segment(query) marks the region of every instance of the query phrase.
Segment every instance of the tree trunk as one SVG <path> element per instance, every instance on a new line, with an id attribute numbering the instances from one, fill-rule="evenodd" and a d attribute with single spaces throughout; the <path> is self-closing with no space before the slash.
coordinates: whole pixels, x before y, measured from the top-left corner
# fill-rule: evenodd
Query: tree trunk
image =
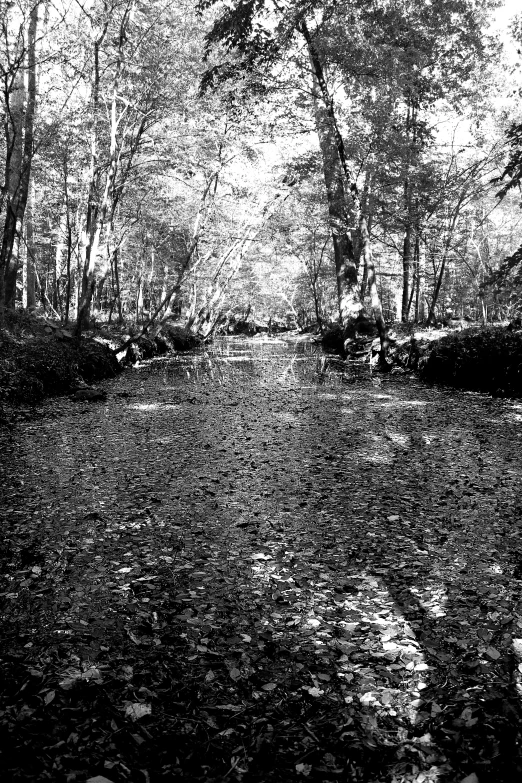
<path id="1" fill-rule="evenodd" d="M 440 266 L 437 275 L 433 294 L 428 315 L 428 323 L 435 322 L 435 309 L 438 299 L 444 276 L 448 256 L 454 232 L 459 218 L 460 210 L 463 200 L 463 194 L 455 208 L 454 214 L 449 225 Z"/>
<path id="2" fill-rule="evenodd" d="M 361 255 L 372 264 L 371 257 L 371 243 L 366 214 L 363 210 L 356 177 L 348 161 L 342 136 L 336 119 L 333 100 L 329 92 L 322 63 L 306 24 L 303 20 L 298 27 L 306 42 L 314 77 L 319 90 L 332 137 L 337 153 L 337 159 L 344 174 L 345 180 L 350 193 L 353 204 L 358 227 L 358 233 L 361 249 Z M 353 254 L 351 264 L 346 270 L 349 288 L 350 298 L 344 311 L 349 313 L 347 323 L 355 321 L 354 313 L 363 313 L 363 305 L 361 301 L 357 283 L 357 269 L 355 261 L 355 254 Z M 374 283 L 372 299 L 372 307 L 381 339 L 381 358 L 384 362 L 387 346 L 386 328 L 382 315 L 379 293 L 376 284 Z M 375 277 L 375 269 L 372 276 Z"/>
<path id="3" fill-rule="evenodd" d="M 403 244 L 403 281 L 402 294 L 401 317 L 402 322 L 407 322 L 409 317 L 409 312 L 411 304 L 410 279 L 410 275 L 412 264 L 412 233 L 411 210 L 408 210 L 407 221 Z"/>
<path id="4" fill-rule="evenodd" d="M 102 30 L 100 36 L 94 40 L 93 49 L 94 66 L 93 71 L 92 96 L 93 127 L 91 135 L 90 170 L 90 176 L 85 231 L 85 254 L 81 279 L 81 293 L 79 297 L 76 330 L 77 338 L 81 335 L 82 330 L 89 326 L 91 303 L 95 286 L 95 267 L 101 231 L 103 224 L 99 217 L 100 209 L 104 209 L 99 200 L 99 170 L 98 151 L 99 141 L 98 137 L 99 129 L 100 93 L 100 48 L 107 31 L 107 23 Z M 107 201 L 114 171 L 116 144 L 115 109 L 115 89 L 114 87 L 111 111 L 111 139 L 109 168 L 106 176 L 105 191 L 106 196 L 105 211 L 107 208 Z"/>
<path id="5" fill-rule="evenodd" d="M 333 245 L 340 319 L 343 326 L 359 315 L 363 308 L 358 288 L 358 276 L 353 244 L 348 227 L 348 212 L 344 181 L 344 174 L 340 161 L 331 120 L 321 100 L 317 77 L 314 73 L 313 88 L 313 97 L 316 129 L 318 136 L 322 159 L 323 171 L 328 207 L 330 227 Z"/>
<path id="6" fill-rule="evenodd" d="M 123 324 L 123 314 L 121 296 L 121 292 L 119 270 L 120 263 L 119 251 L 119 247 L 116 247 L 113 254 L 113 263 L 115 284 L 117 301 L 118 309 L 118 324 L 121 325 Z"/>
<path id="7" fill-rule="evenodd" d="M 36 307 L 36 262 L 34 236 L 34 185 L 31 184 L 29 191 L 26 213 L 25 235 L 26 251 L 25 257 L 26 269 L 25 276 L 26 280 L 25 291 L 26 300 L 25 305 L 28 309 Z"/>
<path id="8" fill-rule="evenodd" d="M 20 266 L 20 243 L 22 236 L 24 218 L 29 192 L 33 147 L 34 122 L 36 103 L 36 61 L 35 52 L 39 5 L 37 1 L 30 12 L 27 34 L 25 71 L 21 67 L 15 77 L 13 90 L 8 99 L 8 110 L 5 124 L 6 146 L 6 175 L 5 179 L 6 211 L 2 243 L 0 250 L 0 312 L 5 307 L 13 310 L 15 306 L 17 277 Z M 27 80 L 24 85 L 24 72 Z"/>
<path id="9" fill-rule="evenodd" d="M 368 226 L 364 214 L 361 214 L 360 219 L 359 229 L 361 240 L 363 261 L 366 270 L 370 295 L 372 310 L 377 328 L 381 345 L 381 360 L 385 361 L 388 345 L 388 339 L 386 326 L 383 315 L 381 301 L 377 286 L 377 282 Z"/>

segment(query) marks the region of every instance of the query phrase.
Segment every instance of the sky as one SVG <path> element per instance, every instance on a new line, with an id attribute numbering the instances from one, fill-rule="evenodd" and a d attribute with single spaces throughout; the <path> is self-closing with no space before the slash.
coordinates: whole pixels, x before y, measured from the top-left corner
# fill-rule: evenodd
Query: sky
<path id="1" fill-rule="evenodd" d="M 504 0 L 504 4 L 496 12 L 497 22 L 505 27 L 509 22 L 510 18 L 522 12 L 522 6 L 519 0 Z"/>
<path id="2" fill-rule="evenodd" d="M 508 29 L 509 24 L 513 17 L 522 13 L 522 4 L 521 0 L 504 0 L 504 3 L 493 13 L 493 21 L 492 28 L 503 33 L 508 39 L 509 35 Z"/>

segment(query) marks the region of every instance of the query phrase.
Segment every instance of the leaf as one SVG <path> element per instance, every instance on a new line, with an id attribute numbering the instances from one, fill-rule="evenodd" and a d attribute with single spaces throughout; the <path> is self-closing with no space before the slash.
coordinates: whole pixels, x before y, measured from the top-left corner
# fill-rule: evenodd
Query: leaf
<path id="1" fill-rule="evenodd" d="M 479 779 L 475 773 L 471 773 L 471 774 L 467 776 L 460 781 L 460 783 L 479 783 Z"/>
<path id="2" fill-rule="evenodd" d="M 79 669 L 74 667 L 70 667 L 64 671 L 64 677 L 59 682 L 60 687 L 66 690 L 70 689 L 75 683 L 81 680 L 86 681 L 91 681 L 93 680 L 99 683 L 103 682 L 100 671 L 96 667 L 92 666 L 84 672 Z"/>
<path id="3" fill-rule="evenodd" d="M 329 674 L 325 673 L 321 673 L 317 674 L 317 676 L 318 679 L 325 682 L 329 682 L 331 680 L 331 676 Z"/>
<path id="4" fill-rule="evenodd" d="M 496 649 L 492 647 L 488 647 L 486 651 L 485 652 L 486 655 L 493 660 L 497 660 L 501 657 L 501 653 Z"/>
<path id="5" fill-rule="evenodd" d="M 232 668 L 229 673 L 232 680 L 236 681 L 240 679 L 241 678 L 241 674 L 240 670 L 236 668 Z"/>
<path id="6" fill-rule="evenodd" d="M 47 705 L 51 703 L 54 699 L 56 694 L 54 690 L 50 690 L 46 695 L 44 699 L 44 703 Z"/>
<path id="7" fill-rule="evenodd" d="M 310 774 L 312 770 L 312 766 L 308 764 L 300 763 L 295 765 L 296 772 L 305 776 L 311 775 Z"/>
<path id="8" fill-rule="evenodd" d="M 251 556 L 252 561 L 253 560 L 260 561 L 269 560 L 273 559 L 271 555 L 267 555 L 263 553 L 259 553 Z"/>
<path id="9" fill-rule="evenodd" d="M 152 710 L 151 705 L 146 703 L 128 703 L 125 708 L 125 715 L 130 718 L 134 721 L 151 714 Z"/>
<path id="10" fill-rule="evenodd" d="M 262 689 L 266 691 L 272 691 L 276 689 L 277 688 L 277 684 L 272 682 L 271 683 L 267 683 L 262 686 Z"/>
<path id="11" fill-rule="evenodd" d="M 86 782 L 87 783 L 112 783 L 114 782 L 104 776 L 100 775 L 97 775 L 97 776 L 89 778 Z"/>
<path id="12" fill-rule="evenodd" d="M 302 689 L 306 691 L 312 696 L 317 698 L 325 693 L 324 692 L 324 691 L 316 687 L 304 686 L 302 686 Z"/>

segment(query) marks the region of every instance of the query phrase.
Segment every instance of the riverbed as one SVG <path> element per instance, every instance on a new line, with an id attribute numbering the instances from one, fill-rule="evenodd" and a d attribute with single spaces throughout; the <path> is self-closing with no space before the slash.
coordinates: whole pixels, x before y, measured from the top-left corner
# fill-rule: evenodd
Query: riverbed
<path id="1" fill-rule="evenodd" d="M 473 773 L 482 780 L 509 781 L 520 775 L 518 666 L 522 648 L 522 571 L 520 486 L 522 421 L 521 403 L 424 385 L 410 376 L 377 375 L 367 367 L 346 369 L 309 342 L 231 339 L 194 354 L 151 360 L 104 384 L 107 401 L 81 404 L 65 398 L 50 398 L 1 436 L 2 600 L 4 673 L 8 676 L 0 708 L 14 760 L 7 767 L 15 780 L 82 780 L 100 773 L 112 781 L 165 780 L 422 780 L 455 781 Z"/>

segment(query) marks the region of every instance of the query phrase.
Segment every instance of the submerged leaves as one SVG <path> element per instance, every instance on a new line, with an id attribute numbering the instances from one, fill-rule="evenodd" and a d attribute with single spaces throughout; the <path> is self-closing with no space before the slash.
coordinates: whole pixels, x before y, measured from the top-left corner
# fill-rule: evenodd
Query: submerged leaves
<path id="1" fill-rule="evenodd" d="M 22 425 L 10 472 L 4 473 L 5 507 L 12 543 L 4 553 L 5 671 L 7 709 L 0 718 L 17 741 L 20 781 L 37 779 L 23 756 L 27 735 L 36 764 L 44 769 L 52 746 L 56 775 L 67 775 L 72 757 L 82 780 L 100 768 L 115 777 L 115 783 L 166 774 L 172 779 L 239 780 L 248 773 L 253 781 L 330 780 L 462 780 L 472 767 L 500 783 L 517 779 L 520 762 L 516 751 L 520 719 L 516 688 L 522 663 L 520 583 L 516 574 L 520 545 L 518 485 L 519 437 L 508 405 L 384 380 L 382 387 L 310 386 L 304 361 L 288 373 L 282 361 L 252 362 L 252 375 L 208 387 L 199 366 L 197 413 L 190 402 L 182 365 L 158 365 L 124 378 L 133 406 L 111 394 L 102 423 L 93 408 L 82 414 L 67 401 L 49 403 L 46 415 Z M 181 392 L 175 412 L 160 402 L 173 396 L 172 387 Z M 507 754 L 495 750 L 506 737 L 514 739 Z"/>

